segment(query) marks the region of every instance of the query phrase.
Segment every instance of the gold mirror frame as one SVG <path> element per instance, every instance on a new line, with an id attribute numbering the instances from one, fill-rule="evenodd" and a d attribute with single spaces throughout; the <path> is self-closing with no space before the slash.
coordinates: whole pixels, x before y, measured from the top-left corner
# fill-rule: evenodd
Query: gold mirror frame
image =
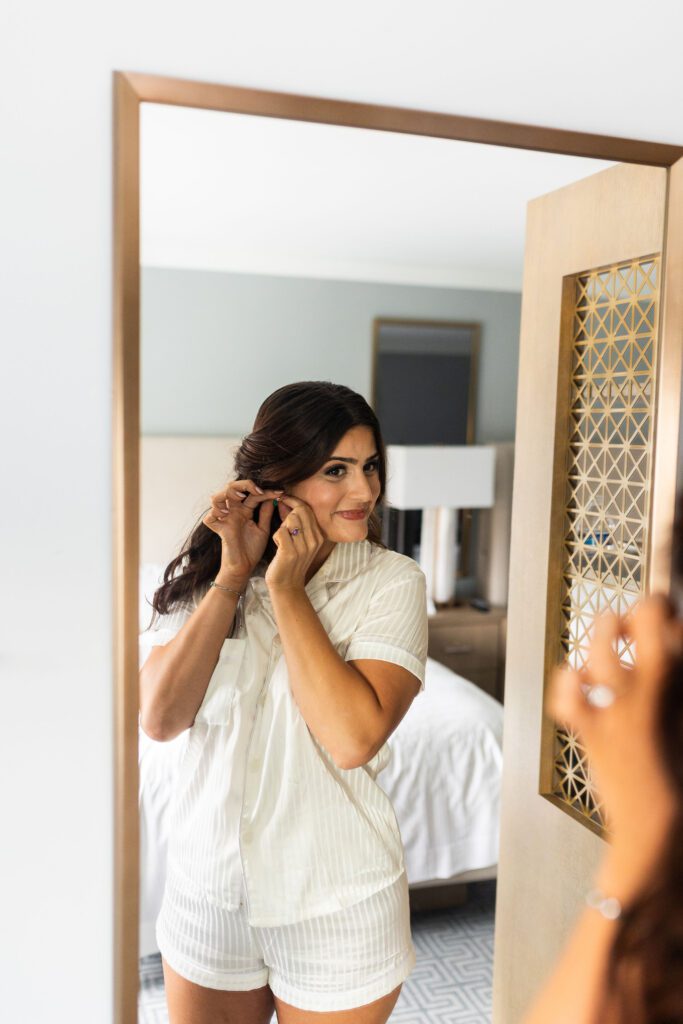
<path id="1" fill-rule="evenodd" d="M 147 102 L 410 134 L 613 161 L 669 167 L 683 156 L 683 148 L 670 145 L 424 111 L 256 90 L 136 73 L 114 72 L 114 128 L 113 483 L 114 517 L 113 557 L 114 719 L 114 1024 L 136 1024 L 138 983 L 139 839 L 137 739 L 138 709 L 138 607 L 140 360 L 139 167 L 140 103 Z"/>

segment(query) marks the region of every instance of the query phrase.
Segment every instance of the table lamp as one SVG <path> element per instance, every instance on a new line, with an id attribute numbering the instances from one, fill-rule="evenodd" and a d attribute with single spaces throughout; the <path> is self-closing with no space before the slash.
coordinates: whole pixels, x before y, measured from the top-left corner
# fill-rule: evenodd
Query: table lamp
<path id="1" fill-rule="evenodd" d="M 387 445 L 388 468 L 385 500 L 389 508 L 423 510 L 419 562 L 427 580 L 427 603 L 449 604 L 454 600 L 458 563 L 457 536 L 457 510 L 492 507 L 494 500 L 494 479 L 495 449 L 490 446 L 467 445 L 455 446 L 420 446 Z"/>

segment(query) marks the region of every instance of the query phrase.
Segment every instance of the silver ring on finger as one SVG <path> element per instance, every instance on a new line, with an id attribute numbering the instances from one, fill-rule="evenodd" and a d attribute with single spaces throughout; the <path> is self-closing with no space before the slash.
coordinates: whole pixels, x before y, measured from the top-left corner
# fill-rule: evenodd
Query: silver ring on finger
<path id="1" fill-rule="evenodd" d="M 303 527 L 299 527 L 301 528 L 296 528 L 292 530 L 289 530 L 290 536 L 296 536 L 302 532 L 303 532 Z"/>
<path id="2" fill-rule="evenodd" d="M 617 694 L 613 687 L 603 684 L 594 685 L 582 684 L 581 688 L 586 702 L 591 706 L 597 709 L 604 709 L 611 706 L 615 701 Z"/>

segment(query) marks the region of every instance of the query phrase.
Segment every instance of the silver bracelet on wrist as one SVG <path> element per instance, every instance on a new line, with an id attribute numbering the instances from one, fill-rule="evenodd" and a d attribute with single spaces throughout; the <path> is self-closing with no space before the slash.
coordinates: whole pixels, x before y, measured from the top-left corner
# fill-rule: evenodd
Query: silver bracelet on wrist
<path id="1" fill-rule="evenodd" d="M 622 915 L 622 906 L 619 900 L 615 897 L 605 896 L 599 889 L 592 889 L 585 895 L 585 902 L 591 908 L 596 910 L 606 919 L 611 921 L 616 920 Z"/>
<path id="2" fill-rule="evenodd" d="M 241 598 L 243 592 L 232 588 L 227 587 L 216 582 L 217 581 L 212 581 L 209 585 L 209 589 L 214 588 L 234 594 Z"/>

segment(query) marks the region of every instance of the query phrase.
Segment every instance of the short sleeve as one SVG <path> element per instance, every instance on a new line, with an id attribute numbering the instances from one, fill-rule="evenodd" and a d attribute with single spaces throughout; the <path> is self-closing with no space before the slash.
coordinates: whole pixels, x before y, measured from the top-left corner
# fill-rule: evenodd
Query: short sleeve
<path id="1" fill-rule="evenodd" d="M 404 571 L 393 575 L 388 582 L 379 585 L 371 600 L 363 620 L 352 636 L 345 654 L 345 660 L 375 659 L 390 662 L 404 667 L 418 678 L 423 690 L 428 641 L 425 576 L 415 563 L 408 563 Z"/>
<path id="2" fill-rule="evenodd" d="M 163 646 L 173 639 L 182 627 L 189 620 L 197 605 L 189 602 L 178 606 L 166 615 L 156 616 L 151 626 L 139 636 L 139 668 L 141 669 L 154 647 Z"/>

